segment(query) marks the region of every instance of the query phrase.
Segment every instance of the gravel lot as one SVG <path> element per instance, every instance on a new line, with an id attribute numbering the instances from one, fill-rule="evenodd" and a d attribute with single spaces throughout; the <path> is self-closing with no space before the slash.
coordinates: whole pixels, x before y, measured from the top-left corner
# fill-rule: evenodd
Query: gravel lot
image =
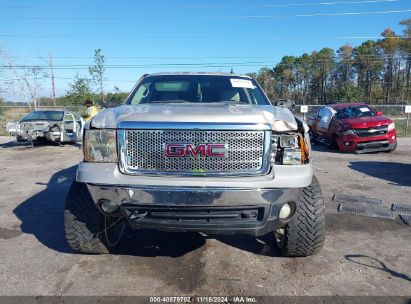
<path id="1" fill-rule="evenodd" d="M 331 203 L 332 194 L 339 193 L 370 196 L 383 199 L 386 206 L 394 202 L 411 203 L 411 139 L 400 139 L 398 150 L 393 153 L 380 153 L 364 155 L 344 154 L 337 153 L 323 146 L 314 146 L 315 170 L 322 186 L 327 207 L 327 234 L 325 247 L 320 254 L 307 258 L 281 258 L 270 236 L 257 240 L 245 236 L 204 237 L 199 234 L 170 234 L 146 231 L 135 233 L 128 233 L 117 254 L 99 256 L 83 255 L 72 252 L 65 242 L 63 228 L 63 211 L 66 192 L 75 175 L 76 165 L 82 158 L 81 145 L 44 145 L 33 148 L 13 143 L 12 137 L 0 137 L 0 253 L 0 295 L 254 295 L 394 295 L 411 296 L 411 227 L 403 224 L 398 220 L 392 221 L 336 214 L 336 205 Z"/>

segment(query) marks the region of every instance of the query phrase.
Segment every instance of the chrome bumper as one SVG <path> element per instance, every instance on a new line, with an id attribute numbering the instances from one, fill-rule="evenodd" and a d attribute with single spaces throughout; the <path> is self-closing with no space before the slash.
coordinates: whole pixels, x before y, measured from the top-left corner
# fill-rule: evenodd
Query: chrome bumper
<path id="1" fill-rule="evenodd" d="M 289 166 L 291 165 L 274 165 L 269 174 L 249 177 L 239 177 L 235 176 L 229 177 L 173 176 L 149 176 L 141 175 L 137 176 L 124 174 L 120 172 L 117 163 L 101 163 L 81 162 L 78 167 L 76 176 L 76 180 L 86 184 L 119 186 L 124 188 L 131 187 L 145 188 L 149 187 L 165 187 L 186 188 L 214 188 L 259 189 L 290 188 L 302 188 L 311 184 L 313 173 L 312 164 Z"/>
<path id="2" fill-rule="evenodd" d="M 263 205 L 282 204 L 291 200 L 295 200 L 299 193 L 300 188 L 278 189 L 255 189 L 233 188 L 204 188 L 150 187 L 124 186 L 96 185 L 86 184 L 95 203 L 97 203 L 102 200 L 108 200 L 117 203 L 119 206 L 123 204 L 148 205 L 173 206 L 228 206 Z"/>

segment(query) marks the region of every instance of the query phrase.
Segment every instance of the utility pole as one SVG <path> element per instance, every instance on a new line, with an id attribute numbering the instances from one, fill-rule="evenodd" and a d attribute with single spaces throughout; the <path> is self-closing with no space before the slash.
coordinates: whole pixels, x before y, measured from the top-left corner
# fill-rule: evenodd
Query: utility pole
<path id="1" fill-rule="evenodd" d="M 52 90 L 52 95 L 53 105 L 56 106 L 56 101 L 55 88 L 54 71 L 54 67 L 53 65 L 51 53 L 49 53 L 49 63 L 51 72 Z"/>
<path id="2" fill-rule="evenodd" d="M 49 56 L 48 61 L 46 58 L 42 57 L 38 57 L 38 58 L 44 60 L 42 61 L 46 62 L 49 67 L 50 67 L 52 87 L 52 97 L 53 105 L 56 106 L 55 86 L 54 73 L 54 65 L 53 65 L 51 53 L 49 53 Z"/>

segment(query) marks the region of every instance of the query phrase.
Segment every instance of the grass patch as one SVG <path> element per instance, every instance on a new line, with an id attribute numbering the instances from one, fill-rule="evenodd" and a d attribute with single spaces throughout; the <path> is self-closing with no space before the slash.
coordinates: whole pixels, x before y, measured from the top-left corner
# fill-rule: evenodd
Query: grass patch
<path id="1" fill-rule="evenodd" d="M 398 137 L 404 137 L 406 134 L 406 120 L 404 119 L 393 119 L 395 123 L 397 134 Z M 411 118 L 410 121 L 408 128 L 407 136 L 411 136 Z"/>

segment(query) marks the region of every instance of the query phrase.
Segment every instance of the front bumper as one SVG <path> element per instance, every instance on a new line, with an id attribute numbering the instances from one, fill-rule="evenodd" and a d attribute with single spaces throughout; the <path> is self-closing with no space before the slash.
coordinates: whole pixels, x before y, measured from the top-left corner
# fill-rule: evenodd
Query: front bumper
<path id="1" fill-rule="evenodd" d="M 296 203 L 300 192 L 300 188 L 276 189 L 209 188 L 146 187 L 132 187 L 110 186 L 87 184 L 90 193 L 99 210 L 104 213 L 101 208 L 101 203 L 108 200 L 118 205 L 118 211 L 113 216 L 123 215 L 134 229 L 144 228 L 165 231 L 199 231 L 210 234 L 231 234 L 238 233 L 259 236 L 274 230 L 281 224 L 286 222 L 278 218 L 279 211 L 282 205 L 288 202 Z"/>
<path id="2" fill-rule="evenodd" d="M 34 130 L 29 133 L 23 134 L 17 134 L 17 137 L 21 138 L 20 139 L 20 140 L 31 141 L 41 140 L 56 141 L 56 138 L 60 138 L 60 136 L 61 132 L 55 132 L 40 130 Z"/>
<path id="3" fill-rule="evenodd" d="M 342 136 L 338 141 L 340 151 L 345 152 L 367 153 L 372 152 L 387 151 L 391 150 L 395 147 L 397 143 L 396 134 L 395 130 L 388 132 L 385 136 L 364 137 L 360 137 L 353 135 Z"/>
<path id="4" fill-rule="evenodd" d="M 235 176 L 226 177 L 210 176 L 206 177 L 198 176 L 168 176 L 160 175 L 156 176 L 140 175 L 130 175 L 121 173 L 117 163 L 103 163 L 81 162 L 78 167 L 76 175 L 76 181 L 88 184 L 103 185 L 129 186 L 148 187 L 197 187 L 202 188 L 206 187 L 217 188 L 267 189 L 280 188 L 302 188 L 311 184 L 313 173 L 312 164 L 296 165 L 274 165 L 269 174 L 256 176 L 243 176 L 239 177 Z"/>
<path id="5" fill-rule="evenodd" d="M 278 211 L 284 203 L 292 201 L 296 203 L 301 188 L 305 187 L 311 184 L 313 173 L 312 164 L 292 166 L 278 165 L 274 166 L 269 174 L 257 176 L 243 177 L 160 176 L 129 175 L 120 173 L 117 163 L 98 163 L 82 162 L 77 169 L 76 181 L 87 184 L 91 195 L 98 208 L 102 211 L 100 204 L 105 200 L 118 204 L 118 213 L 125 216 L 133 228 L 148 228 L 171 231 L 201 231 L 207 233 L 239 233 L 257 235 L 261 235 L 273 230 L 281 223 L 278 218 Z"/>
<path id="6" fill-rule="evenodd" d="M 355 152 L 358 153 L 366 153 L 373 152 L 388 151 L 394 149 L 396 145 L 396 141 L 392 143 L 389 143 L 389 141 L 373 141 L 375 142 L 358 143 Z"/>

